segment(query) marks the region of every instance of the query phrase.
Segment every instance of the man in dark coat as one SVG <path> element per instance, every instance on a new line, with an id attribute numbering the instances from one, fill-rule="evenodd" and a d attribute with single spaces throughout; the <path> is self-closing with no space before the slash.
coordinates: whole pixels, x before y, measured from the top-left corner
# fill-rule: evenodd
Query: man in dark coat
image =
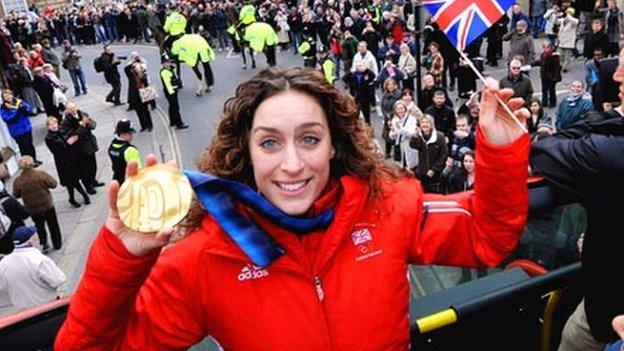
<path id="1" fill-rule="evenodd" d="M 508 75 L 502 78 L 499 83 L 501 88 L 510 88 L 514 90 L 514 97 L 518 97 L 523 98 L 526 103 L 531 99 L 533 92 L 531 81 L 528 77 L 523 74 L 521 70 L 522 64 L 518 59 L 514 59 L 509 62 L 509 71 Z"/>
<path id="2" fill-rule="evenodd" d="M 109 93 L 106 98 L 106 102 L 112 102 L 116 107 L 122 104 L 120 101 L 121 86 L 120 75 L 118 69 L 118 65 L 122 62 L 116 56 L 113 51 L 111 46 L 107 44 L 104 47 L 104 51 L 101 56 L 103 60 L 104 71 L 104 75 L 106 82 L 112 86 L 112 90 Z"/>
<path id="3" fill-rule="evenodd" d="M 446 103 L 446 93 L 442 88 L 438 88 L 434 93 L 433 100 L 433 104 L 425 110 L 425 113 L 430 115 L 434 118 L 436 130 L 442 133 L 446 138 L 448 144 L 453 138 L 453 133 L 455 129 L 455 114 L 452 108 L 449 107 Z"/>
<path id="4" fill-rule="evenodd" d="M 90 118 L 85 112 L 79 110 L 73 102 L 67 103 L 66 113 L 60 125 L 60 134 L 66 141 L 73 136 L 78 136 L 78 140 L 70 146 L 70 152 L 73 152 L 76 156 L 77 167 L 81 170 L 81 180 L 88 194 L 96 194 L 94 187 L 104 186 L 105 184 L 96 180 L 97 165 L 95 154 L 98 150 L 97 139 L 91 132 L 96 128 L 96 122 Z"/>
<path id="5" fill-rule="evenodd" d="M 36 91 L 40 98 L 44 106 L 45 112 L 48 116 L 53 116 L 60 120 L 61 115 L 58 107 L 54 103 L 54 86 L 51 80 L 47 77 L 44 74 L 42 67 L 36 67 L 33 69 L 34 75 L 32 85 L 34 90 Z"/>
<path id="6" fill-rule="evenodd" d="M 564 131 L 535 142 L 532 147 L 531 156 L 531 168 L 533 173 L 544 176 L 558 194 L 584 204 L 588 213 L 588 222 L 582 250 L 582 278 L 584 299 L 570 318 L 563 331 L 561 347 L 566 350 L 602 350 L 606 342 L 616 340 L 617 336 L 612 329 L 611 322 L 616 315 L 624 314 L 624 297 L 619 289 L 614 288 L 613 279 L 603 279 L 604 273 L 618 268 L 617 258 L 621 256 L 624 240 L 621 230 L 622 209 L 619 205 L 624 197 L 624 164 L 621 156 L 624 152 L 624 111 L 621 106 L 606 113 L 596 113 L 569 127 Z M 624 50 L 619 56 L 619 65 L 613 77 L 615 81 L 621 83 L 620 90 L 624 90 Z M 620 92 L 620 98 L 624 104 L 624 94 Z"/>
<path id="7" fill-rule="evenodd" d="M 375 74 L 370 69 L 366 68 L 361 64 L 356 67 L 355 72 L 347 72 L 343 78 L 345 82 L 349 87 L 350 93 L 355 99 L 363 115 L 366 122 L 370 124 L 370 106 L 375 103 L 375 90 L 374 92 Z"/>

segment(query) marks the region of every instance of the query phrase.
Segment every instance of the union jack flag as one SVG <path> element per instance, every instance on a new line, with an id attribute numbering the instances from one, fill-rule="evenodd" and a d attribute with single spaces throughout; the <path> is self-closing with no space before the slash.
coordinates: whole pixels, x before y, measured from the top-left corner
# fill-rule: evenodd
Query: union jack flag
<path id="1" fill-rule="evenodd" d="M 473 41 L 477 38 L 502 17 L 515 2 L 517 0 L 422 0 L 422 4 L 432 15 L 432 19 L 446 35 L 454 46 L 461 52 Z"/>

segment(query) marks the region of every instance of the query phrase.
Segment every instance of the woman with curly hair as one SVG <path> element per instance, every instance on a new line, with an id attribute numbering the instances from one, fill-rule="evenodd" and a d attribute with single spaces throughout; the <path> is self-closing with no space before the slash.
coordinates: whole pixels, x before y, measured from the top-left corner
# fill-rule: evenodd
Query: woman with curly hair
<path id="1" fill-rule="evenodd" d="M 130 230 L 120 220 L 116 205 L 119 186 L 114 180 L 109 187 L 110 214 L 92 247 L 85 274 L 70 305 L 68 317 L 56 340 L 56 350 L 112 349 L 171 350 L 185 349 L 210 335 L 227 350 L 407 350 L 409 343 L 408 299 L 410 286 L 405 276 L 408 263 L 478 266 L 495 265 L 512 251 L 522 231 L 528 206 L 526 180 L 529 139 L 501 109 L 497 109 L 496 94 L 506 102 L 511 96 L 512 90 L 499 90 L 494 81 L 488 82 L 477 140 L 480 153 L 476 168 L 479 176 L 474 193 L 460 193 L 451 197 L 424 195 L 419 181 L 389 164 L 374 150 L 370 127 L 359 118 L 356 102 L 329 84 L 321 73 L 309 69 L 265 70 L 238 86 L 235 96 L 226 101 L 218 131 L 209 149 L 201 156 L 195 176 L 218 178 L 225 187 L 239 190 L 226 193 L 236 209 L 225 218 L 195 203 L 186 223 L 190 234 L 164 250 L 173 228 L 146 235 Z M 508 103 L 513 110 L 519 108 L 523 102 L 512 98 Z M 269 252 L 276 254 L 261 262 L 253 257 Z M 147 167 L 157 164 L 155 156 L 147 157 Z M 137 173 L 137 165 L 128 166 L 129 177 Z M 196 190 L 202 203 L 205 199 L 200 185 Z M 231 228 L 244 225 L 237 233 Z M 242 199 L 239 189 L 249 197 Z"/>

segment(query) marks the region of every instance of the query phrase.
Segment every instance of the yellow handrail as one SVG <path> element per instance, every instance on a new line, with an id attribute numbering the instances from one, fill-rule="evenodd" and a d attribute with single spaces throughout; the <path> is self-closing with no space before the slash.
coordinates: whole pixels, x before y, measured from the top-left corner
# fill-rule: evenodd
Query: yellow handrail
<path id="1" fill-rule="evenodd" d="M 457 322 L 458 317 L 456 311 L 451 308 L 435 313 L 431 315 L 417 319 L 416 322 L 420 332 L 422 334 L 432 331 Z"/>

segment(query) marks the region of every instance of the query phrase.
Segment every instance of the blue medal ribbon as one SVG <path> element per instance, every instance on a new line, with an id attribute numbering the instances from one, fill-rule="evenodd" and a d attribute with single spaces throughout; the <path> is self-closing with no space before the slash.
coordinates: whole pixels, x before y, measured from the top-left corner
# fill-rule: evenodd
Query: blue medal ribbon
<path id="1" fill-rule="evenodd" d="M 220 226 L 254 264 L 264 269 L 272 262 L 283 255 L 284 249 L 280 246 L 263 230 L 256 225 L 253 220 L 240 214 L 234 205 L 232 199 L 236 199 L 263 216 L 273 223 L 287 230 L 297 233 L 305 233 L 318 229 L 327 228 L 333 219 L 334 215 L 334 209 L 328 210 L 312 218 L 301 218 L 289 216 L 277 208 L 265 198 L 246 185 L 233 181 L 220 178 L 213 175 L 184 169 L 184 173 L 190 181 L 191 185 L 204 208 L 217 222 Z"/>

